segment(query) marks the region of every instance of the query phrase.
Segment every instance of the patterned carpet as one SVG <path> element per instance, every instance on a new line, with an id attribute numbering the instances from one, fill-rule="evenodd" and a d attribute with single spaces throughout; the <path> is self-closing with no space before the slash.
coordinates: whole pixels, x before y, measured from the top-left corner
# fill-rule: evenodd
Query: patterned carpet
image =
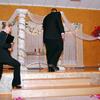
<path id="1" fill-rule="evenodd" d="M 9 74 L 5 73 L 4 73 L 1 80 L 0 81 L 0 93 L 4 92 L 8 92 L 11 91 L 12 86 L 11 88 L 12 77 L 12 74 L 10 73 L 11 74 L 7 73 Z"/>

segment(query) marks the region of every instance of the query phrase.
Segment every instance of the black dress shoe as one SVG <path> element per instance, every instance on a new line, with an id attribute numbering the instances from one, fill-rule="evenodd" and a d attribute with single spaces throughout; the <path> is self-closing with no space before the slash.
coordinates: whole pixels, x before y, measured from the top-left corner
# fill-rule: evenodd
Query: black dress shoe
<path id="1" fill-rule="evenodd" d="M 55 69 L 52 67 L 48 67 L 48 72 L 55 72 Z"/>
<path id="2" fill-rule="evenodd" d="M 23 88 L 19 85 L 16 85 L 11 87 L 14 89 L 19 89 Z"/>
<path id="3" fill-rule="evenodd" d="M 48 72 L 55 72 L 54 65 L 53 64 L 49 64 L 48 67 Z"/>
<path id="4" fill-rule="evenodd" d="M 57 66 L 54 67 L 55 71 L 58 71 L 59 69 L 59 67 L 55 67 Z"/>

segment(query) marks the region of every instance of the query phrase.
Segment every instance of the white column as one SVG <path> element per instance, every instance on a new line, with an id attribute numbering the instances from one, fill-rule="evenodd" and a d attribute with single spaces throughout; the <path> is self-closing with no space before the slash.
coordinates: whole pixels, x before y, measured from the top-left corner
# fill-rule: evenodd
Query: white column
<path id="1" fill-rule="evenodd" d="M 21 69 L 23 70 L 27 69 L 25 67 L 25 18 L 28 11 L 29 10 L 23 9 L 19 9 L 17 10 L 19 15 L 18 17 L 19 17 L 18 21 L 19 19 L 19 24 L 18 29 L 19 27 L 18 32 L 18 59 L 21 64 Z"/>

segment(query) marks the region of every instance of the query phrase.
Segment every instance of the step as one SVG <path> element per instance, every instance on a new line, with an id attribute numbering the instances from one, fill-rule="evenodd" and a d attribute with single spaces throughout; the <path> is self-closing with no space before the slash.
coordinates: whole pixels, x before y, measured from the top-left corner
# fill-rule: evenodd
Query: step
<path id="1" fill-rule="evenodd" d="M 41 79 L 54 78 L 77 78 L 84 77 L 82 78 L 86 77 L 90 77 L 96 79 L 100 79 L 100 72 L 76 72 L 78 71 L 74 72 L 34 72 L 28 71 L 30 72 L 21 72 L 22 78 L 23 79 Z"/>
<path id="2" fill-rule="evenodd" d="M 35 98 L 37 97 L 29 98 L 24 98 L 26 99 L 23 98 L 21 99 L 26 100 L 97 100 L 96 96 L 62 96 L 64 97 L 60 96 L 62 97 L 39 97 Z M 15 100 L 15 99 L 14 98 L 14 100 Z"/>
<path id="3" fill-rule="evenodd" d="M 98 85 L 83 86 L 85 85 L 81 86 L 74 86 L 68 87 L 70 86 L 55 87 L 50 88 L 52 87 L 41 88 L 43 89 L 36 88 L 38 89 L 34 88 L 36 89 L 28 89 L 30 90 L 26 89 L 14 90 L 12 90 L 12 97 L 14 98 L 19 97 L 26 98 L 41 97 L 50 97 L 65 96 L 76 96 L 81 95 L 79 96 L 86 95 L 100 94 L 100 86 Z"/>
<path id="4" fill-rule="evenodd" d="M 91 79 L 89 78 L 63 78 L 57 79 L 59 78 L 56 79 L 52 78 L 54 79 L 50 79 L 46 78 L 48 79 L 33 79 L 35 80 L 27 79 L 22 81 L 22 86 L 25 88 L 37 88 L 41 87 L 39 88 L 44 87 L 48 87 L 57 86 L 55 87 L 62 86 L 75 86 L 86 85 L 90 85 L 91 83 Z M 32 85 L 29 85 L 30 84 Z"/>
<path id="5" fill-rule="evenodd" d="M 29 71 L 25 72 L 21 72 L 22 78 L 22 80 L 27 80 L 42 79 L 51 79 L 55 78 L 53 79 L 57 78 L 55 79 L 59 78 L 57 79 L 62 78 L 86 78 L 87 77 L 91 79 L 91 83 L 93 84 L 97 84 L 100 85 L 100 71 L 88 71 L 84 72 L 86 71 L 82 71 L 68 72 L 36 72 Z"/>
<path id="6" fill-rule="evenodd" d="M 0 100 L 12 100 L 12 92 L 0 92 Z"/>

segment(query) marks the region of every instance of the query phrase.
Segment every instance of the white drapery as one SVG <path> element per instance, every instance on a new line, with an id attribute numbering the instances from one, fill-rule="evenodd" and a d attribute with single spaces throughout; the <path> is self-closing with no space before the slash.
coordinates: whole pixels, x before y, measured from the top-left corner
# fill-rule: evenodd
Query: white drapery
<path id="1" fill-rule="evenodd" d="M 83 66 L 83 62 L 81 61 L 79 62 L 79 57 L 80 59 L 80 60 L 84 60 L 83 59 L 82 57 L 84 57 L 79 55 L 79 54 L 83 55 L 83 51 L 82 48 L 83 50 L 82 46 L 79 46 L 83 44 L 81 43 L 78 44 L 78 39 L 80 39 L 79 42 L 82 42 L 83 40 L 87 40 L 89 41 L 98 39 L 94 37 L 83 33 L 81 33 L 83 32 L 79 29 L 82 28 L 81 24 L 72 24 L 68 21 L 63 12 L 61 12 L 62 17 L 63 19 L 64 27 L 66 32 L 65 33 L 64 47 L 64 51 L 61 59 L 61 64 L 64 65 L 76 65 Z M 42 30 L 41 25 L 43 21 L 44 16 L 35 15 L 29 12 L 28 11 L 28 16 L 29 16 L 31 20 L 31 24 L 29 24 L 29 28 L 30 26 L 31 28 L 32 29 L 30 34 L 36 35 L 37 34 L 39 35 L 39 30 Z M 76 53 L 78 53 L 77 50 L 78 49 L 80 49 L 81 53 L 78 54 Z M 36 25 L 38 26 L 40 27 L 36 27 Z M 79 63 L 82 62 L 80 63 L 82 64 L 77 64 Z M 40 32 L 41 34 L 42 32 L 42 31 Z M 32 27 L 33 25 L 33 28 Z M 28 32 L 28 29 L 27 30 Z"/>

